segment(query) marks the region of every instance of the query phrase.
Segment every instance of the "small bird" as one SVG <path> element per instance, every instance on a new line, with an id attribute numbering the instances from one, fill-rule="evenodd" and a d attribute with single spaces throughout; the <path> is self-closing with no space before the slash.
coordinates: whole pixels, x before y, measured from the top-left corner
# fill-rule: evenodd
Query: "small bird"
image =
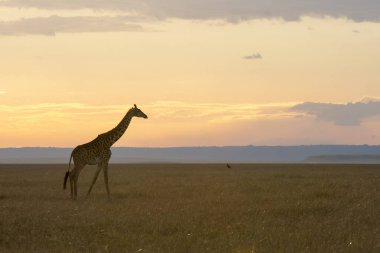
<path id="1" fill-rule="evenodd" d="M 226 164 L 227 168 L 231 168 L 230 164 L 226 163 L 228 164 Z"/>

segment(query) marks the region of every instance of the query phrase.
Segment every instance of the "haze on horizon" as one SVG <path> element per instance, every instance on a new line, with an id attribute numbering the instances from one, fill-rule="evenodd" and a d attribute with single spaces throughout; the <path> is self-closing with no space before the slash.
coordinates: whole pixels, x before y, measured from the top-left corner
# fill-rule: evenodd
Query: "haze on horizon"
<path id="1" fill-rule="evenodd" d="M 0 4 L 0 114 L 1 121 L 0 147 L 41 146 L 71 147 L 91 140 L 101 133 L 113 128 L 135 102 L 149 116 L 149 120 L 134 119 L 126 133 L 116 146 L 165 146 L 289 145 L 312 144 L 380 144 L 380 138 L 380 27 L 379 0 L 352 1 L 280 0 L 268 2 L 259 0 L 215 1 L 206 0 L 150 1 L 86 1 L 50 1 L 2 0 Z"/>

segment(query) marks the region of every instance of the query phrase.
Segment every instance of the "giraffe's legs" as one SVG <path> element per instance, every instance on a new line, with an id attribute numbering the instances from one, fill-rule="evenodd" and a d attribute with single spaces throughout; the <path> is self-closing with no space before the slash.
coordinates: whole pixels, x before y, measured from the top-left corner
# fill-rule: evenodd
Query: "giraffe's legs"
<path id="1" fill-rule="evenodd" d="M 75 173 L 74 176 L 74 198 L 72 199 L 76 200 L 77 198 L 77 184 L 79 173 L 79 171 Z"/>
<path id="2" fill-rule="evenodd" d="M 104 179 L 106 187 L 107 195 L 110 200 L 110 194 L 108 182 L 108 161 L 107 161 L 104 166 L 103 169 L 104 175 Z"/>
<path id="3" fill-rule="evenodd" d="M 70 171 L 69 175 L 70 185 L 70 189 L 71 199 L 74 199 L 74 188 L 73 190 L 74 184 L 73 186 L 74 182 L 74 174 L 75 168 L 71 171 Z"/>
<path id="4" fill-rule="evenodd" d="M 77 184 L 80 172 L 83 168 L 85 166 L 78 166 L 76 165 L 74 169 L 70 172 L 70 181 L 72 188 L 71 186 L 72 192 L 72 199 L 75 200 L 77 199 Z"/>
<path id="5" fill-rule="evenodd" d="M 93 180 L 89 189 L 87 193 L 87 197 L 89 196 L 92 189 L 95 183 L 100 172 L 102 168 L 102 164 L 98 164 L 98 166 L 94 176 Z"/>

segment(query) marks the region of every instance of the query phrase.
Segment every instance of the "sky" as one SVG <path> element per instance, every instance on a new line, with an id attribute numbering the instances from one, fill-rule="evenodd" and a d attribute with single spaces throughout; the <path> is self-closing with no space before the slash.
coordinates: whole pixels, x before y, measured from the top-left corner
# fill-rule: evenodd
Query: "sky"
<path id="1" fill-rule="evenodd" d="M 380 142 L 380 2 L 376 0 L 332 0 L 328 1 L 306 0 L 154 0 L 126 1 L 106 0 L 82 0 L 74 1 L 52 0 L 0 0 L 0 147 L 23 147 L 28 146 L 71 147 L 91 141 L 97 135 L 114 128 L 134 103 L 150 117 L 146 120 L 138 118 L 133 120 L 125 135 L 114 145 L 141 147 L 266 145 L 368 144 L 377 146 Z"/>

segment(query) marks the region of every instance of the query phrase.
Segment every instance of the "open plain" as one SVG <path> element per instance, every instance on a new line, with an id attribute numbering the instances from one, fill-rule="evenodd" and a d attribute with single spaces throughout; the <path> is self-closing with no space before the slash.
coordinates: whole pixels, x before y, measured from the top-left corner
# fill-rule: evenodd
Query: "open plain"
<path id="1" fill-rule="evenodd" d="M 90 196 L 87 200 L 85 196 L 96 168 L 88 165 L 79 176 L 78 201 L 69 200 L 70 190 L 62 190 L 63 176 L 67 169 L 66 165 L 0 165 L 0 252 L 197 252 L 230 252 L 235 253 L 272 252 L 380 252 L 380 167 L 376 165 L 351 165 L 233 164 L 230 169 L 223 164 L 111 164 L 109 170 L 111 200 L 107 199 L 103 178 L 101 173 Z"/>

